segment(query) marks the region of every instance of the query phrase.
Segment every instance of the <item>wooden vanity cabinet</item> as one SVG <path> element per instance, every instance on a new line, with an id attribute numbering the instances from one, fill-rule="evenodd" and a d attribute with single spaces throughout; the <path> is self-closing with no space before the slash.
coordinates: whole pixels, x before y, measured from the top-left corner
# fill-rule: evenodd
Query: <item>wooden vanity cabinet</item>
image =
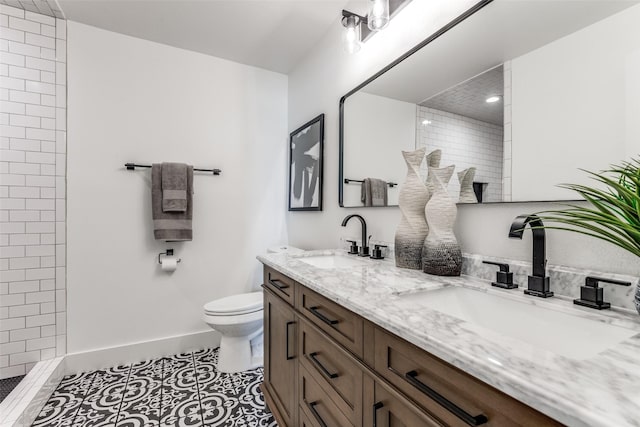
<path id="1" fill-rule="evenodd" d="M 262 387 L 266 402 L 280 426 L 297 426 L 297 406 L 296 383 L 298 367 L 298 362 L 296 353 L 297 317 L 293 307 L 288 304 L 280 297 L 275 295 L 265 286 L 264 295 L 264 380 Z"/>
<path id="2" fill-rule="evenodd" d="M 395 335 L 375 325 L 349 310 L 268 267 L 265 267 L 264 301 L 265 331 L 265 370 L 262 388 L 268 405 L 280 427 L 398 427 L 449 426 L 458 427 L 476 425 L 492 427 L 503 426 L 557 426 L 561 424 Z"/>

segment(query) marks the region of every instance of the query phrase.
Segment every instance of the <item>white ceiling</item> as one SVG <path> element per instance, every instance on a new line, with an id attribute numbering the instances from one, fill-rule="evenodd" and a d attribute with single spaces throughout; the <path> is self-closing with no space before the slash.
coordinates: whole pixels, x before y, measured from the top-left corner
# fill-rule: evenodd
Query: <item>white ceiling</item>
<path id="1" fill-rule="evenodd" d="M 66 16 L 70 20 L 153 41 L 287 74 L 313 47 L 340 18 L 343 7 L 356 7 L 364 1 L 332 0 L 58 0 Z"/>
<path id="2" fill-rule="evenodd" d="M 503 106 L 502 99 L 494 103 L 487 103 L 486 99 L 491 96 L 503 96 L 504 88 L 504 66 L 499 66 L 459 84 L 426 100 L 419 105 L 452 113 L 501 126 L 503 125 Z"/>
<path id="3" fill-rule="evenodd" d="M 369 84 L 361 90 L 367 93 L 417 104 L 485 71 L 567 35 L 627 8 L 639 4 L 639 0 L 495 0 L 459 25 Z"/>

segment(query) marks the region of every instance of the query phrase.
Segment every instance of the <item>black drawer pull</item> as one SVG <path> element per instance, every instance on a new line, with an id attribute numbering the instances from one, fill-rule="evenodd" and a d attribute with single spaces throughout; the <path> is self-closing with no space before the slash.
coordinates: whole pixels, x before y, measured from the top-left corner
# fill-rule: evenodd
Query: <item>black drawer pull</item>
<path id="1" fill-rule="evenodd" d="M 290 328 L 288 326 L 293 325 L 297 322 L 293 321 L 290 321 L 286 323 L 286 360 L 291 360 L 295 358 L 295 355 L 291 356 L 289 354 L 290 343 L 289 342 L 290 337 L 289 332 Z"/>
<path id="2" fill-rule="evenodd" d="M 307 406 L 310 410 L 318 422 L 322 427 L 327 427 L 327 425 L 321 417 L 320 415 L 315 408 L 315 406 L 319 403 L 318 401 L 310 402 L 311 403 L 305 401 L 305 402 Z"/>
<path id="3" fill-rule="evenodd" d="M 414 370 L 405 373 L 405 378 L 415 387 L 442 406 L 462 420 L 470 426 L 476 426 L 484 424 L 488 422 L 488 418 L 484 414 L 472 415 L 467 412 L 428 386 L 417 379 L 418 372 Z"/>
<path id="4" fill-rule="evenodd" d="M 385 405 L 381 402 L 378 402 L 373 405 L 373 427 L 377 427 L 377 413 L 379 409 L 380 409 Z"/>
<path id="5" fill-rule="evenodd" d="M 325 323 L 331 326 L 338 324 L 341 321 L 337 320 L 334 320 L 330 319 L 318 311 L 320 307 L 316 306 L 314 306 L 309 308 L 309 311 Z"/>
<path id="6" fill-rule="evenodd" d="M 321 371 L 324 375 L 330 379 L 334 379 L 340 376 L 338 373 L 332 373 L 327 370 L 316 357 L 318 355 L 317 351 L 309 354 L 309 357 L 314 363 Z"/>
<path id="7" fill-rule="evenodd" d="M 268 278 L 268 282 L 277 289 L 281 291 L 283 291 L 285 289 L 289 288 L 289 285 L 285 284 L 281 281 L 277 279 L 271 279 L 271 273 L 269 273 Z"/>

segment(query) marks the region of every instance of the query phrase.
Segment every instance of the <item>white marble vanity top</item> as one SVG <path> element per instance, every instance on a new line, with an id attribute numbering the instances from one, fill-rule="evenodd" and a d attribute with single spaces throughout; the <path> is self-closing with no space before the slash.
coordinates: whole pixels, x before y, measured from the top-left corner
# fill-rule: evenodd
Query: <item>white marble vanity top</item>
<path id="1" fill-rule="evenodd" d="M 504 290 L 492 287 L 489 282 L 470 277 L 442 277 L 427 275 L 420 271 L 396 268 L 392 260 L 377 261 L 368 259 L 362 266 L 335 269 L 316 267 L 300 260 L 300 256 L 316 256 L 324 254 L 345 254 L 342 250 L 310 251 L 304 255 L 270 254 L 258 256 L 258 260 L 382 327 L 530 406 L 567 425 L 613 427 L 640 426 L 640 316 L 628 312 L 613 310 L 598 311 L 575 306 L 570 299 L 559 297 L 550 298 L 545 300 L 524 295 L 521 288 L 517 290 Z M 558 355 L 525 342 L 499 334 L 428 308 L 407 306 L 404 294 L 440 287 L 444 285 L 472 288 L 513 298 L 568 313 L 637 330 L 632 337 L 594 356 L 578 360 Z M 536 324 L 522 324 L 521 328 L 535 328 Z M 511 323 L 517 319 L 503 319 Z"/>

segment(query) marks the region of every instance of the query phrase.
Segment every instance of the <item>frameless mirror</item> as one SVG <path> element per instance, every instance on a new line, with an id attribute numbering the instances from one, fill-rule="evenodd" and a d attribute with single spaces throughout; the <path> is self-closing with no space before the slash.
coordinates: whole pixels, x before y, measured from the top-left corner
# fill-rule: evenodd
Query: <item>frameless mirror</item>
<path id="1" fill-rule="evenodd" d="M 439 149 L 442 153 L 440 166 L 456 165 L 456 173 L 449 185 L 450 195 L 457 200 L 461 193 L 461 181 L 474 190 L 472 197 L 467 190 L 460 202 L 554 201 L 576 199 L 575 194 L 556 186 L 560 183 L 588 183 L 588 177 L 579 169 L 598 170 L 638 155 L 640 151 L 640 59 L 640 1 L 574 0 L 527 1 L 496 0 L 481 3 L 438 33 L 345 95 L 340 102 L 340 207 L 397 206 L 400 185 L 406 176 L 406 167 L 401 152 L 426 147 L 427 153 Z M 427 168 L 424 162 L 421 171 L 426 180 Z"/>

